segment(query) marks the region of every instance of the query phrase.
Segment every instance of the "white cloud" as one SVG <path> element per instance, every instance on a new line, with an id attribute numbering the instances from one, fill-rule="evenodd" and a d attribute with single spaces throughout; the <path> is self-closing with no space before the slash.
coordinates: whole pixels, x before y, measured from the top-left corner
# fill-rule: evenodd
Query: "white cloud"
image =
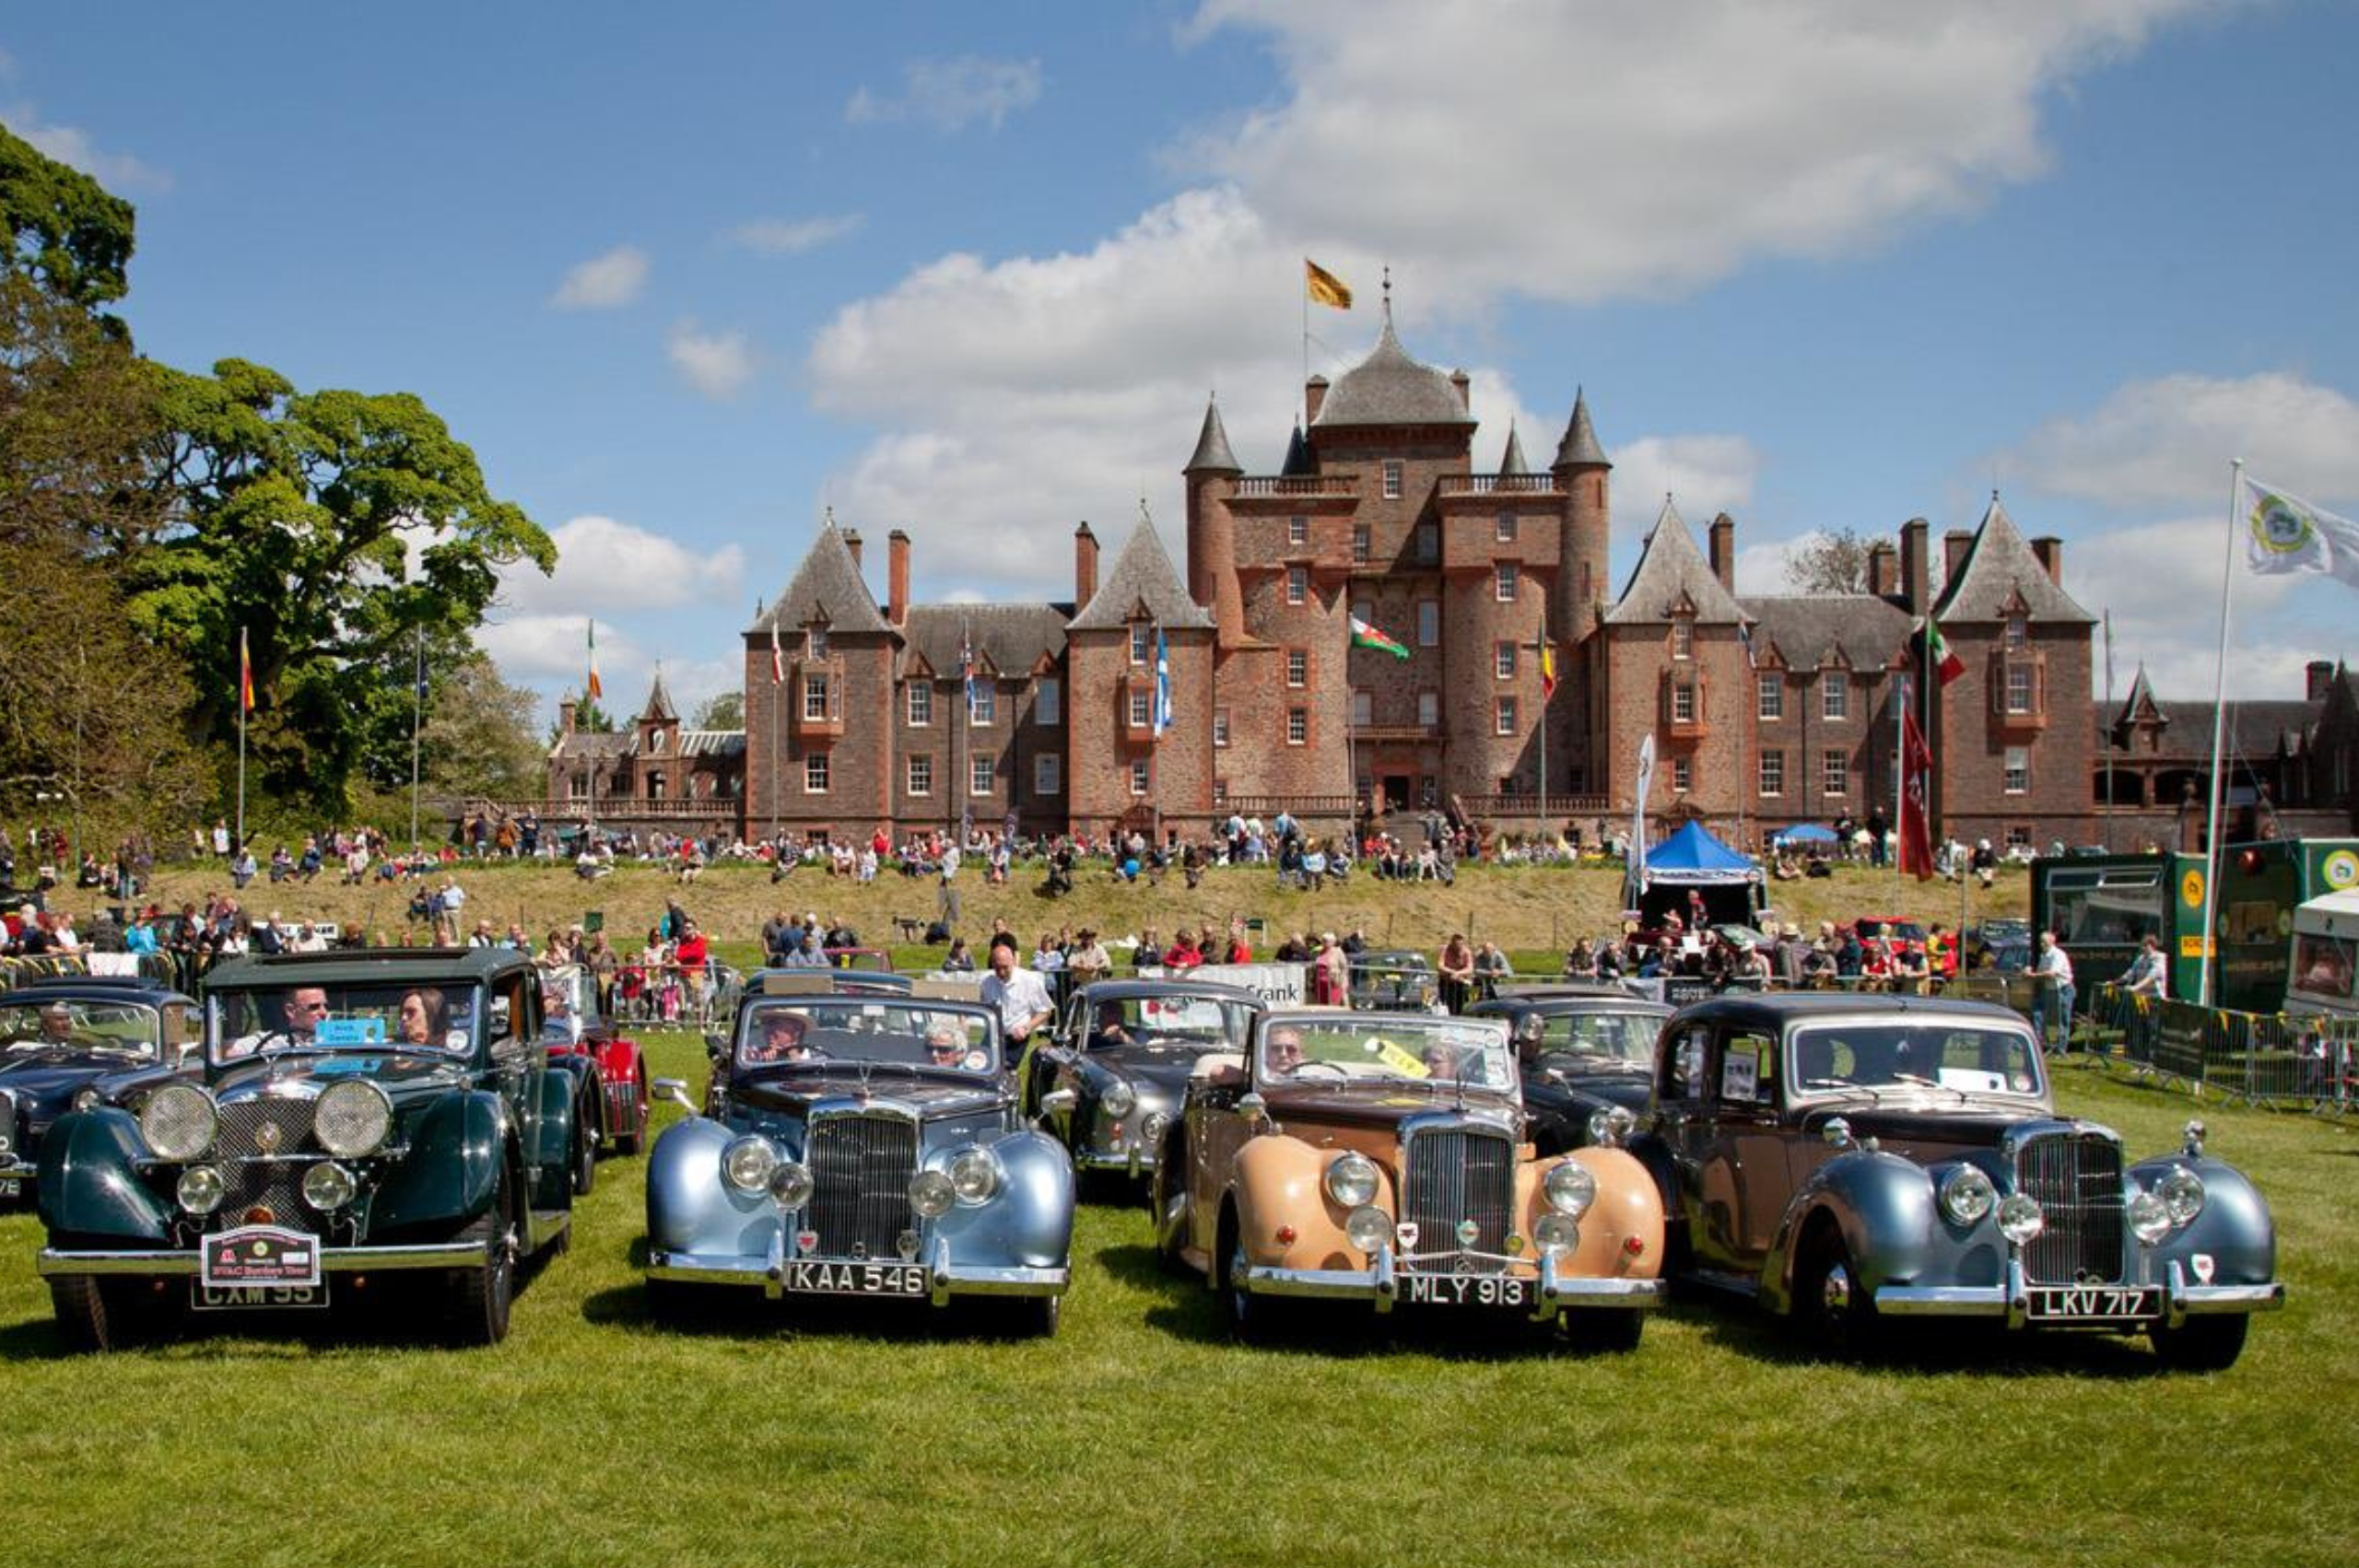
<path id="1" fill-rule="evenodd" d="M 1039 102 L 1044 87 L 1039 60 L 1006 61 L 964 56 L 953 59 L 912 61 L 904 65 L 902 91 L 896 97 L 881 96 L 863 85 L 857 88 L 845 107 L 846 121 L 858 124 L 916 119 L 948 133 L 982 121 L 996 131 L 1009 115 Z"/>
<path id="2" fill-rule="evenodd" d="M 1719 511 L 1736 513 L 1751 500 L 1760 467 L 1759 452 L 1749 440 L 1734 435 L 1684 435 L 1642 438 L 1613 449 L 1612 493 L 1616 532 L 1635 537 L 1651 528 L 1667 494 L 1691 528 L 1700 530 Z"/>
<path id="3" fill-rule="evenodd" d="M 167 191 L 173 184 L 169 173 L 132 155 L 108 151 L 99 146 L 88 132 L 76 126 L 41 124 L 37 111 L 28 103 L 9 105 L 5 117 L 18 135 L 47 157 L 83 171 L 111 190 Z"/>
<path id="4" fill-rule="evenodd" d="M 734 330 L 708 333 L 701 332 L 694 319 L 682 319 L 666 334 L 666 355 L 676 372 L 699 393 L 720 401 L 734 398 L 750 380 L 757 370 L 756 357 L 744 333 Z"/>
<path id="5" fill-rule="evenodd" d="M 588 666 L 587 631 L 589 617 L 581 614 L 542 614 L 508 616 L 477 628 L 476 639 L 509 679 L 527 684 L 565 683 L 580 690 Z M 644 665 L 644 658 L 635 644 L 612 624 L 603 626 L 598 653 L 601 682 L 610 700 L 617 695 L 616 672 Z"/>
<path id="6" fill-rule="evenodd" d="M 574 517 L 549 531 L 559 554 L 557 571 L 547 578 L 529 566 L 515 567 L 503 579 L 504 622 L 514 625 L 562 613 L 580 637 L 583 618 L 590 614 L 617 614 L 708 604 L 730 604 L 747 595 L 745 551 L 734 544 L 715 552 L 695 551 L 668 537 L 606 516 L 592 514 Z"/>
<path id="7" fill-rule="evenodd" d="M 628 305 L 640 296 L 651 269 L 647 255 L 627 243 L 569 267 L 550 302 L 559 310 L 608 310 Z"/>
<path id="8" fill-rule="evenodd" d="M 737 246 L 761 253 L 780 256 L 799 254 L 852 235 L 862 228 L 864 220 L 859 213 L 791 220 L 760 220 L 744 224 L 732 230 L 729 237 Z"/>
<path id="9" fill-rule="evenodd" d="M 2215 497 L 2224 516 L 2230 460 L 2244 456 L 2251 474 L 2325 504 L 2359 496 L 2359 404 L 2344 393 L 2287 372 L 2274 371 L 2234 379 L 2182 374 L 2124 384 L 2088 414 L 2053 418 L 1997 461 L 2001 472 L 2014 472 L 2034 488 L 2121 508 L 2189 506 Z"/>

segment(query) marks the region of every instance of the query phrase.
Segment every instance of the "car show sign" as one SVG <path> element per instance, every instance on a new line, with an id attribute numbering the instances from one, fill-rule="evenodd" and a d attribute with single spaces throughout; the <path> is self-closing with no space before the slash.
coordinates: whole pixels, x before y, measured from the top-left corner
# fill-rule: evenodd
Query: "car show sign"
<path id="1" fill-rule="evenodd" d="M 205 1238 L 201 1254 L 201 1281 L 208 1288 L 260 1286 L 312 1286 L 320 1282 L 320 1254 L 315 1236 L 272 1225 L 248 1225 Z"/>

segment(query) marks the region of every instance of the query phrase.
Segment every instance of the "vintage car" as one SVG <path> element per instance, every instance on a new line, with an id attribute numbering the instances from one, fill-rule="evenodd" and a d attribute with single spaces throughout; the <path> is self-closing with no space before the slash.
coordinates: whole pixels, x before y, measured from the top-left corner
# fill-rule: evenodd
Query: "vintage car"
<path id="1" fill-rule="evenodd" d="M 1078 1169 L 1120 1172 L 1134 1178 L 1152 1169 L 1165 1133 L 1178 1117 L 1194 1063 L 1207 1052 L 1241 1053 L 1254 1019 L 1266 1006 L 1252 991 L 1236 986 L 1177 978 L 1102 980 L 1080 986 L 1068 999 L 1053 1041 L 1028 1055 L 1027 1093 L 1035 1108 L 1060 1088 L 1072 1090 L 1072 1105 L 1049 1113 L 1045 1121 L 1065 1142 Z"/>
<path id="2" fill-rule="evenodd" d="M 757 991 L 774 976 L 816 976 L 827 977 L 838 994 L 909 994 L 915 977 L 887 970 L 869 968 L 845 968 L 776 966 L 756 970 L 745 977 L 745 990 Z"/>
<path id="3" fill-rule="evenodd" d="M 576 1170 L 576 1191 L 586 1194 L 594 1183 L 597 1155 L 608 1152 L 623 1156 L 636 1155 L 642 1148 L 650 1117 L 649 1076 L 641 1047 L 600 1010 L 594 977 L 578 966 L 565 965 L 542 972 L 543 1038 L 554 1060 L 578 1071 L 582 1081 L 575 1116 L 582 1132 Z"/>
<path id="4" fill-rule="evenodd" d="M 41 1144 L 37 1199 L 49 1240 L 38 1258 L 62 1330 L 76 1348 L 109 1349 L 181 1320 L 358 1306 L 410 1285 L 433 1291 L 452 1340 L 485 1344 L 505 1337 L 519 1259 L 568 1240 L 575 1150 L 574 1081 L 540 1045 L 539 989 L 531 963 L 511 949 L 483 948 L 241 958 L 222 963 L 206 977 L 202 1078 L 157 1086 L 137 1113 L 101 1104 L 58 1119 Z"/>
<path id="5" fill-rule="evenodd" d="M 1494 1310 L 1563 1328 L 1585 1342 L 1629 1349 L 1639 1340 L 1643 1311 L 1661 1301 L 1664 1212 L 1647 1170 L 1621 1148 L 1593 1147 L 1543 1159 L 1532 1149 L 1506 1024 L 1498 1020 L 1288 1008 L 1262 1015 L 1245 1056 L 1204 1055 L 1194 1067 L 1181 1119 L 1168 1130 L 1150 1197 L 1160 1253 L 1224 1293 L 1237 1331 L 1250 1338 L 1300 1297 L 1361 1302 L 1375 1309 Z"/>
<path id="6" fill-rule="evenodd" d="M 1436 1010 L 1438 1005 L 1438 980 L 1428 956 L 1414 950 L 1368 950 L 1350 958 L 1346 992 L 1349 1007 L 1360 1010 Z"/>
<path id="7" fill-rule="evenodd" d="M 149 980 L 74 975 L 32 981 L 0 996 L 0 1201 L 19 1199 L 35 1180 L 41 1144 L 52 1124 L 70 1111 L 105 1103 L 135 1105 L 143 1091 L 196 1070 L 193 1025 L 194 999 Z"/>
<path id="8" fill-rule="evenodd" d="M 774 976 L 743 999 L 730 1033 L 709 1038 L 715 1064 L 705 1113 L 676 1122 L 659 1137 L 650 1157 L 646 1194 L 650 1304 L 660 1316 L 685 1315 L 708 1285 L 758 1290 L 769 1300 L 862 1296 L 944 1306 L 966 1297 L 1001 1297 L 1025 1332 L 1053 1335 L 1069 1277 L 1075 1174 L 1064 1147 L 1023 1120 L 995 1011 L 921 984 L 908 997 L 837 993 L 825 972 Z M 666 1078 L 656 1093 L 688 1106 L 685 1084 Z"/>
<path id="9" fill-rule="evenodd" d="M 1543 1156 L 1589 1145 L 1625 1143 L 1648 1107 L 1657 1035 L 1674 1009 L 1610 984 L 1566 983 L 1517 989 L 1474 1004 L 1467 1015 L 1499 1018 L 1508 1024 L 1519 1066 L 1531 1140 Z"/>
<path id="10" fill-rule="evenodd" d="M 1869 1338 L 1884 1318 L 1968 1317 L 2019 1329 L 2143 1331 L 2167 1364 L 2225 1368 L 2241 1352 L 2251 1313 L 2282 1305 L 2270 1210 L 2245 1176 L 2202 1152 L 2200 1129 L 2191 1127 L 2185 1149 L 2130 1164 L 2112 1130 L 2056 1114 L 2034 1030 L 2018 1013 L 1986 1003 L 1895 997 L 1789 994 L 1721 998 L 1685 1008 L 1663 1028 L 1656 1058 L 1652 1126 L 1632 1146 L 1657 1174 L 1667 1198 L 1673 1270 L 1753 1295 L 1830 1352 Z"/>

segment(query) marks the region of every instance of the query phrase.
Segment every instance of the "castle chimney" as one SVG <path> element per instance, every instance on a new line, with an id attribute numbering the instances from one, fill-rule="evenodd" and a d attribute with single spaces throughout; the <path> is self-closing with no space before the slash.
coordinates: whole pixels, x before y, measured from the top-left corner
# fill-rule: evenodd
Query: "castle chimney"
<path id="1" fill-rule="evenodd" d="M 2042 536 L 2029 541 L 2034 554 L 2052 581 L 2060 587 L 2062 583 L 2063 562 L 2062 541 L 2055 536 Z"/>
<path id="2" fill-rule="evenodd" d="M 1868 557 L 1868 591 L 1880 597 L 1891 597 L 1898 592 L 1897 552 L 1895 545 L 1887 541 L 1877 541 L 1870 546 Z"/>
<path id="3" fill-rule="evenodd" d="M 1457 392 L 1461 409 L 1471 413 L 1471 379 L 1468 373 L 1461 369 L 1453 371 L 1449 380 Z"/>
<path id="4" fill-rule="evenodd" d="M 558 729 L 561 735 L 570 735 L 576 731 L 577 701 L 569 696 L 560 700 L 558 707 Z"/>
<path id="5" fill-rule="evenodd" d="M 857 569 L 863 563 L 863 540 L 857 530 L 846 530 L 843 535 L 844 541 Z"/>
<path id="6" fill-rule="evenodd" d="M 1970 530 L 1951 530 L 1945 533 L 1944 586 L 1956 582 L 1975 537 Z"/>
<path id="7" fill-rule="evenodd" d="M 1911 615 L 1923 615 L 1929 607 L 1928 551 L 1929 523 L 1921 517 L 1912 519 L 1903 524 L 1900 531 L 1900 591 L 1906 608 Z"/>
<path id="8" fill-rule="evenodd" d="M 2334 676 L 2335 666 L 2332 661 L 2310 661 L 2306 667 L 2306 700 L 2312 702 L 2323 701 L 2327 696 Z"/>
<path id="9" fill-rule="evenodd" d="M 1074 535 L 1074 606 L 1077 613 L 1090 603 L 1097 591 L 1099 547 L 1093 532 L 1086 520 L 1077 526 Z"/>
<path id="10" fill-rule="evenodd" d="M 1328 379 L 1322 375 L 1314 375 L 1306 382 L 1306 426 L 1316 422 L 1323 404 L 1323 401 L 1330 385 Z"/>
<path id="11" fill-rule="evenodd" d="M 1708 526 L 1708 545 L 1710 569 L 1725 590 L 1734 592 L 1734 574 L 1733 520 L 1723 510 L 1715 516 Z"/>
<path id="12" fill-rule="evenodd" d="M 896 626 L 905 624 L 909 600 L 910 537 L 904 530 L 897 528 L 888 532 L 888 589 L 887 620 Z"/>

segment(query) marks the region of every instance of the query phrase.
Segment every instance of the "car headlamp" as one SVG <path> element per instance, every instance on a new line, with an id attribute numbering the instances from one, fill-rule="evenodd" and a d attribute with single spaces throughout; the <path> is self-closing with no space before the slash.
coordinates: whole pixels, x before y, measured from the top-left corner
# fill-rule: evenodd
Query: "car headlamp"
<path id="1" fill-rule="evenodd" d="M 1352 1246 L 1364 1254 L 1373 1255 L 1384 1247 L 1393 1237 L 1393 1222 L 1383 1211 L 1372 1205 L 1364 1205 L 1352 1210 L 1346 1218 L 1344 1226 L 1346 1237 Z"/>
<path id="2" fill-rule="evenodd" d="M 1169 1126 L 1170 1117 L 1163 1112 L 1150 1112 L 1141 1124 L 1141 1143 L 1149 1150 L 1158 1149 Z"/>
<path id="3" fill-rule="evenodd" d="M 1998 1211 L 2000 1230 L 2009 1242 L 2018 1246 L 2025 1245 L 2041 1234 L 2046 1224 L 2039 1202 L 2028 1194 L 2016 1191 L 2001 1200 Z"/>
<path id="4" fill-rule="evenodd" d="M 2168 1211 L 2174 1228 L 2184 1227 L 2201 1215 L 2207 1200 L 2206 1189 L 2201 1178 L 2194 1171 L 2182 1166 L 2174 1169 L 2160 1184 L 2157 1190 Z"/>
<path id="5" fill-rule="evenodd" d="M 1597 1190 L 1595 1178 L 1585 1167 L 1572 1161 L 1565 1161 L 1551 1168 L 1543 1179 L 1543 1193 L 1549 1204 L 1558 1213 L 1576 1222 L 1587 1212 L 1595 1200 Z"/>
<path id="6" fill-rule="evenodd" d="M 778 1152 L 766 1138 L 749 1134 L 734 1141 L 723 1149 L 721 1159 L 722 1176 L 731 1186 L 743 1192 L 758 1193 L 766 1190 L 770 1177 L 779 1163 Z"/>
<path id="7" fill-rule="evenodd" d="M 909 1197 L 912 1209 L 925 1219 L 935 1219 L 947 1212 L 956 1202 L 956 1193 L 950 1177 L 939 1170 L 921 1170 L 911 1179 L 909 1188 Z"/>
<path id="8" fill-rule="evenodd" d="M 2126 1217 L 2131 1232 L 2142 1245 L 2151 1245 L 2158 1241 L 2173 1228 L 2169 1209 L 2163 1198 L 2154 1192 L 2142 1188 L 2131 1193 L 2126 1208 Z"/>
<path id="9" fill-rule="evenodd" d="M 788 1211 L 798 1211 L 807 1206 L 815 1189 L 815 1179 L 808 1166 L 792 1161 L 781 1161 L 771 1172 L 768 1184 L 772 1198 Z"/>
<path id="10" fill-rule="evenodd" d="M 356 1182 L 351 1173 L 334 1162 L 321 1162 L 306 1172 L 301 1183 L 303 1199 L 315 1210 L 324 1212 L 333 1211 L 350 1201 L 356 1192 Z"/>
<path id="11" fill-rule="evenodd" d="M 1580 1240 L 1578 1221 L 1568 1214 L 1551 1212 L 1538 1217 L 1532 1227 L 1534 1243 L 1544 1256 L 1562 1257 L 1576 1250 Z"/>
<path id="12" fill-rule="evenodd" d="M 1593 1146 L 1603 1148 L 1623 1147 L 1635 1128 L 1636 1117 L 1624 1106 L 1601 1107 L 1591 1113 L 1587 1123 L 1588 1141 Z"/>
<path id="13" fill-rule="evenodd" d="M 1135 1091 L 1127 1081 L 1117 1078 L 1109 1081 L 1100 1095 L 1100 1103 L 1106 1116 L 1118 1119 L 1128 1115 L 1135 1107 L 1137 1101 Z"/>
<path id="14" fill-rule="evenodd" d="M 1940 1186 L 1939 1199 L 1943 1214 L 1954 1225 L 1967 1229 L 1978 1224 L 1993 1211 L 1997 1203 L 1995 1188 L 1987 1175 L 1977 1166 L 1966 1164 L 1954 1168 L 1943 1179 Z"/>
<path id="15" fill-rule="evenodd" d="M 971 1206 L 988 1201 L 999 1191 L 1002 1179 L 998 1163 L 990 1152 L 979 1146 L 959 1150 L 950 1160 L 947 1173 L 956 1201 Z"/>
<path id="16" fill-rule="evenodd" d="M 1327 1164 L 1323 1180 L 1326 1192 L 1334 1202 L 1349 1211 L 1370 1204 L 1379 1190 L 1379 1179 L 1376 1165 L 1366 1155 L 1347 1151 Z"/>
<path id="17" fill-rule="evenodd" d="M 101 1103 L 101 1096 L 96 1087 L 86 1085 L 76 1092 L 71 1103 L 71 1108 L 77 1112 L 86 1112 L 95 1108 Z"/>
<path id="18" fill-rule="evenodd" d="M 142 1135 L 150 1150 L 158 1157 L 171 1162 L 195 1159 L 212 1144 L 217 1127 L 217 1110 L 210 1095 L 193 1084 L 176 1083 L 164 1085 L 149 1097 L 141 1114 Z"/>
<path id="19" fill-rule="evenodd" d="M 220 1172 L 213 1166 L 196 1165 L 183 1171 L 177 1185 L 177 1197 L 182 1209 L 194 1215 L 206 1215 L 217 1210 L 226 1196 L 226 1184 Z"/>
<path id="20" fill-rule="evenodd" d="M 341 1079 L 323 1091 L 314 1106 L 314 1134 L 323 1149 L 337 1158 L 359 1158 L 374 1153 L 384 1144 L 392 1130 L 393 1115 L 391 1098 L 380 1086 L 360 1079 Z"/>

